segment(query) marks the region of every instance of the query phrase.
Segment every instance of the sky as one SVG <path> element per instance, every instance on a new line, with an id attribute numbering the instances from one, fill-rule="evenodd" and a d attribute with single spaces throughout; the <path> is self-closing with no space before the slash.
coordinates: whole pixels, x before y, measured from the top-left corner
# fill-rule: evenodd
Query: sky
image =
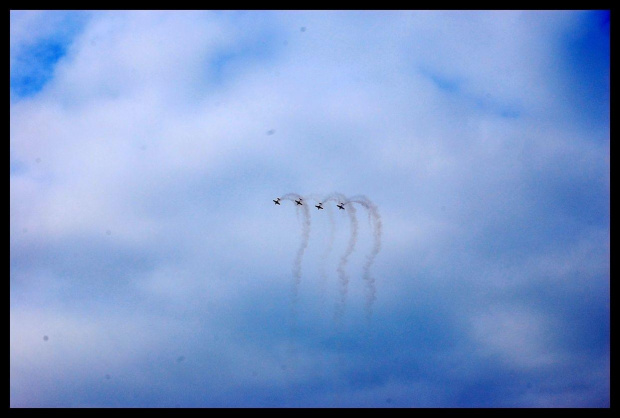
<path id="1" fill-rule="evenodd" d="M 10 406 L 24 407 L 610 407 L 610 19 L 607 11 L 10 11 Z M 296 195 L 306 198 L 301 208 L 292 201 Z M 351 200 L 339 211 L 336 200 Z"/>

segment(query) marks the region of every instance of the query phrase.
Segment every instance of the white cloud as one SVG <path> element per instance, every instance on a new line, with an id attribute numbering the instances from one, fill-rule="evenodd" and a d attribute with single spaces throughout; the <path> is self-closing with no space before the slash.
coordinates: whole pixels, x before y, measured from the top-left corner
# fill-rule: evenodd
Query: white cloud
<path id="1" fill-rule="evenodd" d="M 499 360 L 506 363 L 512 368 L 533 370 L 553 366 L 563 360 L 557 346 L 553 347 L 553 341 L 550 337 L 551 324 L 545 322 L 545 318 L 530 311 L 513 307 L 503 308 L 493 307 L 488 311 L 474 317 L 472 325 L 472 335 L 476 340 L 481 351 L 482 356 L 491 359 L 497 356 Z"/>

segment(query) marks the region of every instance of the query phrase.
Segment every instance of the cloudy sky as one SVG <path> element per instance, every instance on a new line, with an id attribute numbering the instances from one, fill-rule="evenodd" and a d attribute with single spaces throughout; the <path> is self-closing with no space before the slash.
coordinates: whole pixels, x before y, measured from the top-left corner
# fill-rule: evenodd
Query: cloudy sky
<path id="1" fill-rule="evenodd" d="M 14 407 L 606 407 L 610 406 L 609 12 L 218 11 L 206 12 L 10 11 L 10 404 Z M 321 212 L 311 206 L 333 192 L 365 196 L 376 206 L 382 229 L 361 203 L 349 203 L 342 212 L 329 200 Z M 272 199 L 294 192 L 307 197 L 310 218 L 289 199 L 275 206 Z M 369 284 L 374 280 L 375 299 L 369 303 Z M 368 257 L 381 248 L 368 269 Z M 356 209 L 356 229 L 349 215 Z M 343 299 L 343 278 L 349 282 Z"/>

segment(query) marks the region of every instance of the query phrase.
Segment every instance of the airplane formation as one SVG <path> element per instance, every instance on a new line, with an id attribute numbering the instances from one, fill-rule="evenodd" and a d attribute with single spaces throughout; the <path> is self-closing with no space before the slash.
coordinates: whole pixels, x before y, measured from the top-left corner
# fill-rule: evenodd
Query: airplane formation
<path id="1" fill-rule="evenodd" d="M 322 206 L 322 202 L 320 202 L 316 205 L 314 206 L 318 209 L 316 210 L 321 210 L 325 208 Z M 344 205 L 345 203 L 340 202 L 337 206 L 340 210 L 345 210 Z M 303 205 L 302 198 L 301 197 L 298 199 L 294 202 L 298 205 Z M 278 197 L 274 201 L 273 199 L 274 204 L 279 205 L 281 205 L 280 200 L 282 199 Z"/>

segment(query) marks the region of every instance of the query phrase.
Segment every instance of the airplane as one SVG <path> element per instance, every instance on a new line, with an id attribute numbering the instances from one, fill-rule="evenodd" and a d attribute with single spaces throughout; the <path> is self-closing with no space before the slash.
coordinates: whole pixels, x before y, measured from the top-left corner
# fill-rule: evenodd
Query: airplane
<path id="1" fill-rule="evenodd" d="M 298 205 L 302 205 L 302 198 L 299 198 L 299 200 L 295 200 L 296 204 Z"/>
<path id="2" fill-rule="evenodd" d="M 336 206 L 341 210 L 344 210 L 345 209 L 344 207 L 344 203 L 341 203 Z"/>
<path id="3" fill-rule="evenodd" d="M 317 207 L 318 210 L 325 209 L 322 207 L 322 203 L 321 202 L 317 205 L 314 206 Z"/>
<path id="4" fill-rule="evenodd" d="M 275 200 L 272 201 L 277 205 L 280 205 L 281 204 L 280 202 L 280 198 L 276 198 Z"/>

